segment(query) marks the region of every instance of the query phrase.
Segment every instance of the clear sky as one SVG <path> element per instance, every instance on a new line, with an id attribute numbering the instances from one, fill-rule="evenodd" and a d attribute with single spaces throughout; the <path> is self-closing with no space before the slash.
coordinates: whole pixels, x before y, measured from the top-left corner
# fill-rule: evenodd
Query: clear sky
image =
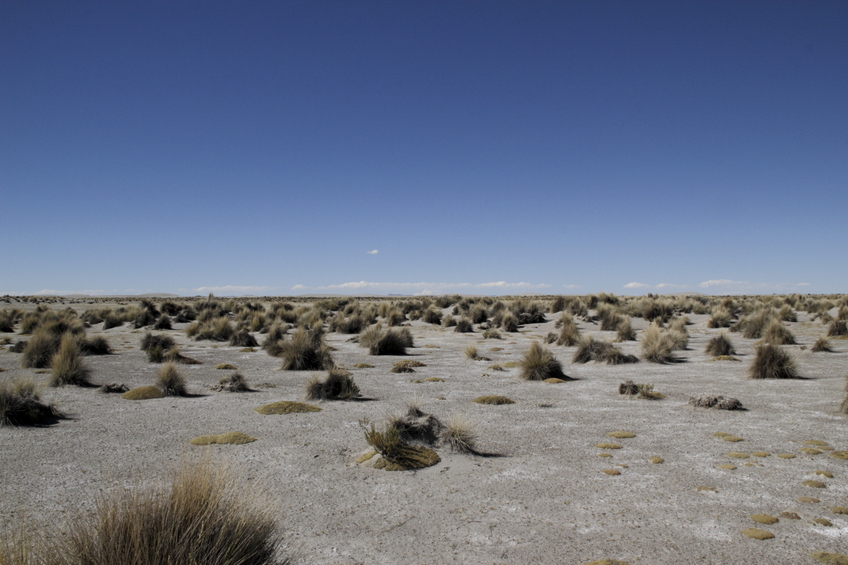
<path id="1" fill-rule="evenodd" d="M 579 294 L 599 292 L 817 293 L 848 291 L 848 1 L 494 1 L 82 2 L 0 2 L 0 294 L 66 293 L 291 294 L 359 293 Z"/>

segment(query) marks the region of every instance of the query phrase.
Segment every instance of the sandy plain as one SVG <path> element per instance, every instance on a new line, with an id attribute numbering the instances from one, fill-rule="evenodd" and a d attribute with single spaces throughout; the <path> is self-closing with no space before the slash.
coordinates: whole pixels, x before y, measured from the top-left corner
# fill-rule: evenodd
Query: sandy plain
<path id="1" fill-rule="evenodd" d="M 833 514 L 831 507 L 848 506 L 848 461 L 804 451 L 814 439 L 837 451 L 848 450 L 848 417 L 837 412 L 848 370 L 848 340 L 832 339 L 833 353 L 812 353 L 809 348 L 826 329 L 802 312 L 797 323 L 788 323 L 799 344 L 788 347 L 805 379 L 757 381 L 746 378 L 756 342 L 731 333 L 740 361 L 712 361 L 703 351 L 707 340 L 721 331 L 705 327 L 709 316 L 688 314 L 690 341 L 681 364 L 660 365 L 643 361 L 632 365 L 572 364 L 573 347 L 549 346 L 574 381 L 556 385 L 518 380 L 518 368 L 493 372 L 491 364 L 518 361 L 532 343 L 554 329 L 555 314 L 500 339 L 483 339 L 480 331 L 464 334 L 418 321 L 409 323 L 416 344 L 406 357 L 426 363 L 414 373 L 390 373 L 395 356 L 371 356 L 344 334 L 327 333 L 335 362 L 351 370 L 367 401 L 320 403 L 316 413 L 264 416 L 253 409 L 277 400 L 302 400 L 310 372 L 280 371 L 280 360 L 263 352 L 186 338 L 179 323 L 171 332 L 184 353 L 203 364 L 179 367 L 195 397 L 133 401 L 79 387 L 43 388 L 42 397 L 74 416 L 44 428 L 0 428 L 0 532 L 24 519 L 56 529 L 80 513 L 91 512 L 99 494 L 162 483 L 181 461 L 206 452 L 229 464 L 243 480 L 258 484 L 277 513 L 290 552 L 300 564 L 577 564 L 613 558 L 632 564 L 815 564 L 811 552 L 848 553 L 848 515 Z M 409 401 L 441 419 L 460 414 L 475 421 L 479 449 L 498 456 L 483 457 L 438 450 L 442 462 L 420 471 L 390 472 L 357 466 L 354 458 L 367 448 L 359 420 L 381 421 L 388 413 L 403 411 Z M 86 330 L 89 336 L 106 336 L 115 354 L 86 357 L 95 384 L 118 382 L 134 387 L 153 384 L 158 367 L 138 347 L 144 332 L 126 325 L 104 331 L 100 323 Z M 242 395 L 209 390 L 227 372 L 214 369 L 218 363 L 232 363 L 256 390 Z M 691 395 L 720 394 L 740 399 L 747 411 L 700 410 L 686 404 Z M 28 376 L 45 383 L 48 375 L 20 367 L 20 355 L 1 348 L 0 380 Z M 193 437 L 238 430 L 258 439 L 249 445 L 190 446 Z M 627 379 L 651 384 L 667 398 L 655 402 L 619 396 L 618 384 Z M 501 406 L 478 405 L 471 401 L 484 393 L 509 396 L 516 404 Z M 792 511 L 800 517 L 765 526 L 751 521 L 751 514 L 776 515 Z M 582 334 L 612 341 L 615 332 L 601 332 L 597 324 L 577 321 Z M 751 526 L 768 530 L 776 537 L 760 541 L 740 533 Z M 463 353 L 470 343 L 493 361 L 473 361 Z M 612 440 L 605 434 L 619 429 L 635 433 L 634 439 Z M 621 350 L 639 356 L 639 342 L 623 342 Z M 744 439 L 732 444 L 712 435 L 721 431 Z M 805 480 L 822 480 L 826 488 L 805 487 Z M 618 442 L 622 449 L 601 449 L 598 443 Z M 647 326 L 641 318 L 632 319 L 636 332 Z M 748 454 L 743 460 L 726 455 L 733 451 Z M 375 368 L 354 369 L 356 363 L 371 363 Z M 817 517 L 829 520 L 832 526 L 815 524 Z M 81 310 L 93 306 L 77 302 L 72 307 Z M 15 341 L 24 336 L 0 334 Z"/>

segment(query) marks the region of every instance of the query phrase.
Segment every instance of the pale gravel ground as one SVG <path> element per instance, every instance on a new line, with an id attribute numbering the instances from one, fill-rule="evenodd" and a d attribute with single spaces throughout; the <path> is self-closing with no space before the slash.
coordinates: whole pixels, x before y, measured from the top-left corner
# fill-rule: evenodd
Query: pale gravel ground
<path id="1" fill-rule="evenodd" d="M 800 454 L 803 440 L 822 439 L 838 450 L 848 450 L 848 417 L 836 414 L 848 368 L 848 340 L 832 340 L 836 353 L 816 353 L 789 345 L 806 380 L 752 381 L 744 376 L 753 354 L 753 341 L 730 334 L 743 362 L 711 362 L 702 352 L 707 339 L 719 330 L 706 330 L 706 316 L 691 316 L 690 345 L 680 365 L 574 365 L 570 361 L 575 348 L 550 346 L 575 381 L 558 385 L 517 381 L 517 369 L 497 373 L 487 368 L 492 363 L 468 360 L 462 351 L 470 343 L 495 362 L 517 361 L 533 339 L 553 330 L 553 320 L 495 340 L 483 340 L 479 332 L 462 335 L 417 322 L 411 327 L 417 345 L 409 357 L 427 363 L 414 374 L 389 374 L 396 357 L 371 357 L 343 334 L 328 335 L 336 362 L 348 367 L 364 361 L 377 367 L 352 371 L 368 402 L 324 402 L 320 413 L 262 417 L 252 409 L 276 400 L 302 400 L 309 373 L 278 370 L 281 361 L 262 352 L 242 353 L 231 347 L 187 340 L 180 331 L 169 332 L 200 365 L 179 368 L 197 397 L 134 402 L 78 388 L 45 389 L 43 396 L 76 417 L 46 428 L 0 428 L 0 529 L 12 526 L 24 516 L 55 528 L 70 516 L 90 510 L 98 493 L 121 487 L 160 483 L 182 459 L 208 450 L 229 463 L 244 479 L 261 484 L 269 505 L 279 509 L 279 522 L 300 563 L 439 564 L 576 564 L 608 557 L 634 564 L 811 564 L 810 551 L 848 552 L 848 517 L 832 514 L 830 506 L 848 506 L 848 461 Z M 475 420 L 481 449 L 501 456 L 484 458 L 440 452 L 442 463 L 418 472 L 386 472 L 353 465 L 355 455 L 367 448 L 357 421 L 401 411 L 410 400 L 443 420 L 456 413 Z M 96 325 L 88 333 L 107 336 L 117 354 L 87 358 L 94 383 L 122 382 L 132 387 L 152 384 L 157 369 L 137 347 L 143 333 L 120 327 L 103 332 Z M 228 372 L 213 369 L 222 362 L 234 363 L 251 384 L 270 383 L 277 386 L 245 394 L 215 393 L 206 388 Z M 740 398 L 747 412 L 696 410 L 685 404 L 691 395 L 713 393 Z M 259 438 L 249 445 L 200 448 L 187 444 L 192 437 L 235 430 Z M 617 384 L 626 379 L 652 384 L 669 398 L 661 401 L 632 400 L 617 395 Z M 800 343 L 809 347 L 825 329 L 805 317 L 790 326 Z M 0 349 L 0 379 L 34 374 L 20 367 L 19 355 Z M 761 527 L 747 517 L 752 513 L 776 514 L 794 510 L 803 519 Z M 517 402 L 507 406 L 480 406 L 470 401 L 481 394 L 504 394 Z M 739 533 L 746 527 L 760 527 L 775 533 L 776 539 L 758 542 Z M 771 451 L 771 457 L 732 461 L 725 452 Z M 615 440 L 624 447 L 601 459 L 596 443 Z M 731 444 L 710 436 L 717 430 L 741 436 L 746 441 Z M 634 439 L 608 440 L 606 432 L 624 429 L 638 434 Z M 583 332 L 612 339 L 613 333 L 579 321 Z M 811 489 L 801 483 L 813 477 L 827 482 L 827 489 Z M 623 343 L 624 352 L 638 354 L 638 342 Z M 443 377 L 444 383 L 412 383 L 430 376 Z M 833 528 L 812 524 L 819 516 L 833 521 Z M 799 496 L 819 497 L 819 504 L 797 502 Z M 739 466 L 734 472 L 716 469 L 723 462 Z M 834 473 L 833 480 L 813 475 L 819 469 Z M 607 467 L 621 470 L 620 477 L 600 473 Z M 777 453 L 796 453 L 794 460 L 776 458 Z M 666 460 L 657 466 L 647 460 L 655 455 Z M 710 485 L 716 492 L 695 490 Z"/>

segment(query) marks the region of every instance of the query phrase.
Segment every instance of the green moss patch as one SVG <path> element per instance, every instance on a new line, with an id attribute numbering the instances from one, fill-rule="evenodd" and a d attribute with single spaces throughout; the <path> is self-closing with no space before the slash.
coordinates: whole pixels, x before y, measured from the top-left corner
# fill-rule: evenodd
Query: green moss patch
<path id="1" fill-rule="evenodd" d="M 801 518 L 800 517 L 797 513 L 786 511 L 779 513 L 780 518 L 795 520 L 799 520 Z"/>
<path id="2" fill-rule="evenodd" d="M 717 466 L 718 469 L 727 470 L 736 470 L 737 466 L 730 464 L 721 464 Z"/>
<path id="3" fill-rule="evenodd" d="M 255 352 L 256 350 L 255 348 L 251 347 L 245 347 L 241 349 L 240 348 L 239 352 L 246 353 L 251 352 Z"/>
<path id="4" fill-rule="evenodd" d="M 241 432 L 233 431 L 215 435 L 199 436 L 189 441 L 192 445 L 230 444 L 244 444 L 256 441 L 257 439 Z"/>
<path id="5" fill-rule="evenodd" d="M 744 439 L 736 436 L 731 435 L 727 435 L 720 438 L 724 441 L 733 442 L 739 442 L 744 441 Z"/>
<path id="6" fill-rule="evenodd" d="M 712 437 L 721 438 L 726 437 L 732 435 L 724 432 L 716 432 L 712 434 L 711 433 Z"/>
<path id="7" fill-rule="evenodd" d="M 501 364 L 502 367 L 507 368 L 516 368 L 522 365 L 521 364 L 521 363 L 517 361 L 509 361 L 511 362 L 506 362 Z"/>
<path id="8" fill-rule="evenodd" d="M 817 561 L 831 565 L 848 565 L 848 555 L 834 553 L 822 552 L 816 552 L 811 554 L 811 557 Z"/>
<path id="9" fill-rule="evenodd" d="M 749 457 L 750 456 L 746 453 L 740 452 L 730 452 L 725 454 L 727 457 L 739 459 L 748 459 Z"/>
<path id="10" fill-rule="evenodd" d="M 436 377 L 427 377 L 429 378 L 425 378 L 424 381 L 429 382 L 442 382 L 446 381 L 442 378 Z"/>
<path id="11" fill-rule="evenodd" d="M 376 450 L 371 450 L 362 455 L 357 458 L 357 462 L 366 466 L 389 471 L 400 471 L 420 469 L 432 466 L 440 462 L 440 458 L 437 453 L 433 450 L 423 446 L 416 446 L 403 444 L 397 448 L 392 459 L 385 458 L 377 453 Z"/>
<path id="12" fill-rule="evenodd" d="M 808 448 L 803 448 L 799 450 L 802 453 L 808 455 L 818 455 L 823 453 L 824 452 L 820 450 L 815 448 L 807 447 Z"/>
<path id="13" fill-rule="evenodd" d="M 598 457 L 607 458 L 611 458 L 612 456 L 611 454 L 607 453 L 601 453 L 597 454 Z"/>
<path id="14" fill-rule="evenodd" d="M 806 486 L 813 488 L 826 488 L 826 484 L 823 482 L 815 480 L 806 480 L 802 482 Z"/>
<path id="15" fill-rule="evenodd" d="M 779 522 L 779 519 L 773 516 L 764 514 L 754 514 L 750 516 L 750 519 L 758 523 L 767 525 L 771 525 Z"/>
<path id="16" fill-rule="evenodd" d="M 491 347 L 489 351 L 493 352 L 497 352 L 502 351 L 505 349 L 501 347 Z"/>
<path id="17" fill-rule="evenodd" d="M 753 456 L 758 457 L 764 458 L 765 457 L 769 457 L 771 454 L 769 452 L 761 451 L 756 451 L 752 453 Z"/>
<path id="18" fill-rule="evenodd" d="M 831 457 L 842 460 L 848 460 L 848 451 L 833 451 L 828 454 Z"/>
<path id="19" fill-rule="evenodd" d="M 831 507 L 831 511 L 836 514 L 839 514 L 844 515 L 848 514 L 848 507 L 834 506 L 836 507 Z"/>
<path id="20" fill-rule="evenodd" d="M 814 474 L 826 477 L 827 478 L 834 478 L 833 474 L 827 471 L 821 470 L 817 470 L 813 472 L 815 473 Z"/>
<path id="21" fill-rule="evenodd" d="M 474 402 L 479 404 L 498 405 L 514 404 L 515 402 L 509 398 L 504 396 L 492 395 L 488 395 L 486 396 L 481 396 L 474 399 Z"/>
<path id="22" fill-rule="evenodd" d="M 216 365 L 215 369 L 220 370 L 237 370 L 237 368 L 235 365 L 228 363 L 224 363 Z"/>
<path id="23" fill-rule="evenodd" d="M 652 457 L 648 460 L 653 464 L 660 464 L 664 463 L 664 459 L 660 457 Z"/>
<path id="24" fill-rule="evenodd" d="M 140 400 L 164 398 L 165 394 L 156 386 L 151 385 L 149 386 L 140 387 L 129 390 L 121 395 L 122 398 L 132 400 Z"/>
<path id="25" fill-rule="evenodd" d="M 722 356 L 717 356 L 710 359 L 710 361 L 735 361 L 740 362 L 742 361 L 738 358 L 734 356 L 728 355 L 720 355 Z"/>
<path id="26" fill-rule="evenodd" d="M 777 454 L 777 457 L 785 459 L 792 459 L 796 457 L 794 454 Z"/>
<path id="27" fill-rule="evenodd" d="M 833 523 L 829 520 L 824 518 L 817 518 L 813 520 L 813 523 L 823 526 L 828 527 L 832 527 Z"/>
<path id="28" fill-rule="evenodd" d="M 615 469 L 603 469 L 601 472 L 608 475 L 612 476 L 616 476 L 621 475 L 621 472 Z"/>
<path id="29" fill-rule="evenodd" d="M 631 432 L 623 431 L 619 431 L 615 431 L 607 433 L 606 435 L 611 438 L 622 439 L 635 438 L 637 435 Z"/>
<path id="30" fill-rule="evenodd" d="M 621 449 L 622 447 L 621 445 L 613 443 L 600 443 L 596 445 L 596 447 L 602 449 Z"/>
<path id="31" fill-rule="evenodd" d="M 741 531 L 741 533 L 746 536 L 753 539 L 762 540 L 773 539 L 775 536 L 771 533 L 765 530 L 757 528 L 747 528 Z"/>
<path id="32" fill-rule="evenodd" d="M 360 369 L 370 368 L 374 368 L 376 366 L 366 363 L 358 363 L 352 366 L 355 368 Z"/>
<path id="33" fill-rule="evenodd" d="M 561 379 L 552 377 L 553 378 L 548 378 L 543 380 L 542 382 L 549 384 L 560 384 L 566 382 L 566 381 Z"/>
<path id="34" fill-rule="evenodd" d="M 304 403 L 291 401 L 280 401 L 256 408 L 255 411 L 261 414 L 268 415 L 314 412 L 322 411 L 319 407 Z"/>
<path id="35" fill-rule="evenodd" d="M 716 487 L 712 486 L 699 486 L 694 489 L 698 492 L 717 492 L 717 491 Z"/>

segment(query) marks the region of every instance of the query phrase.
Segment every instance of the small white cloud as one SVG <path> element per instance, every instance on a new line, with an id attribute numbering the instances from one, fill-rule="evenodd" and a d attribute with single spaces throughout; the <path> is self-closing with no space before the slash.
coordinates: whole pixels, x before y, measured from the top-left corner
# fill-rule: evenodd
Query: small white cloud
<path id="1" fill-rule="evenodd" d="M 582 285 L 571 284 L 569 285 L 563 285 L 562 288 L 573 289 L 581 288 L 579 287 Z"/>
<path id="2" fill-rule="evenodd" d="M 699 283 L 699 286 L 703 288 L 708 288 L 718 286 L 733 286 L 750 284 L 744 281 L 734 281 L 726 279 L 718 279 L 716 280 L 710 280 Z"/>
<path id="3" fill-rule="evenodd" d="M 795 286 L 810 286 L 810 283 L 806 282 L 802 282 L 804 283 L 799 283 Z"/>
<path id="4" fill-rule="evenodd" d="M 292 287 L 291 290 L 297 291 L 304 290 L 310 288 L 304 285 L 298 284 Z"/>
<path id="5" fill-rule="evenodd" d="M 367 254 L 375 255 L 379 253 L 379 250 L 375 249 L 367 251 Z"/>
<path id="6" fill-rule="evenodd" d="M 625 284 L 623 288 L 631 289 L 638 288 L 647 288 L 651 286 L 649 285 L 644 283 L 636 282 L 632 282 Z"/>
<path id="7" fill-rule="evenodd" d="M 313 290 L 331 291 L 367 291 L 375 293 L 393 293 L 416 294 L 424 293 L 433 294 L 438 294 L 454 292 L 470 292 L 495 289 L 506 292 L 514 290 L 527 291 L 548 288 L 552 285 L 542 283 L 536 284 L 525 282 L 518 282 L 512 283 L 505 281 L 497 281 L 480 283 L 410 282 L 385 282 L 363 281 L 352 281 L 344 283 L 317 287 L 313 287 Z"/>

